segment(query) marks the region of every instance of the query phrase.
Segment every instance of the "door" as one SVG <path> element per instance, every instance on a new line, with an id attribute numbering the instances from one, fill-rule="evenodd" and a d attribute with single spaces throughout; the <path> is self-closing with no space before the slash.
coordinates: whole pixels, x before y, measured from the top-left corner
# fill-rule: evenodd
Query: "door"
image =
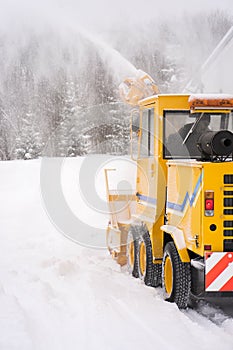
<path id="1" fill-rule="evenodd" d="M 150 108 L 142 111 L 141 115 L 140 126 L 140 134 L 138 158 L 137 183 L 137 194 L 138 200 L 137 213 L 147 222 L 146 218 L 152 222 L 154 221 L 156 206 L 156 190 L 155 186 L 156 180 L 156 168 L 154 152 L 155 148 L 154 125 L 154 108 Z"/>

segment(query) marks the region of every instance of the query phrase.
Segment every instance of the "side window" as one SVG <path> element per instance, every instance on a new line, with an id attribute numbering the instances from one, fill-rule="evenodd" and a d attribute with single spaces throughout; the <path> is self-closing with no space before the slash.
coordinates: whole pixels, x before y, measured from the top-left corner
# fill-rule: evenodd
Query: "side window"
<path id="1" fill-rule="evenodd" d="M 188 126 L 192 121 L 190 123 L 190 115 L 189 111 L 164 111 L 164 138 L 163 142 L 164 146 L 164 159 L 181 158 L 188 158 L 188 154 L 186 148 L 182 146 L 183 139 L 180 133 L 180 131 L 186 124 L 189 130 Z"/>
<path id="2" fill-rule="evenodd" d="M 148 109 L 143 111 L 141 123 L 141 134 L 140 153 L 140 157 L 142 158 L 149 157 L 154 155 L 154 110 L 152 109 Z"/>

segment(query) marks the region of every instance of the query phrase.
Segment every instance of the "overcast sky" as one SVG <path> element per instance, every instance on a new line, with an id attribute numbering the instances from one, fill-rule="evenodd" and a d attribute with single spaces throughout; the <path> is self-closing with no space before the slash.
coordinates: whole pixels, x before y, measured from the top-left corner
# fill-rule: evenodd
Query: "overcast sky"
<path id="1" fill-rule="evenodd" d="M 116 14 L 120 14 L 120 12 L 125 12 L 138 15 L 139 17 L 142 15 L 159 12 L 161 11 L 164 13 L 169 12 L 175 14 L 185 10 L 195 11 L 203 9 L 220 8 L 228 9 L 227 8 L 232 10 L 233 6 L 233 0 L 159 0 L 116 0 L 117 1 L 109 0 L 88 0 L 84 1 L 74 0 L 53 0 L 56 2 L 66 6 L 68 5 L 74 8 L 79 9 L 86 9 L 90 11 L 92 7 L 98 14 L 102 13 L 102 17 L 104 17 L 105 13 L 101 11 L 106 11 L 108 15 L 114 16 Z"/>
<path id="2" fill-rule="evenodd" d="M 19 20 L 27 18 L 28 20 L 36 18 L 39 19 L 43 17 L 58 17 L 62 14 L 67 17 L 71 16 L 74 19 L 85 25 L 96 25 L 107 24 L 108 26 L 119 20 L 126 21 L 144 21 L 148 18 L 159 16 L 178 16 L 184 12 L 195 12 L 205 10 L 218 9 L 227 10 L 233 15 L 233 0 L 159 0 L 72 0 L 12 0 L 0 0 L 0 18 L 5 21 L 15 19 Z"/>

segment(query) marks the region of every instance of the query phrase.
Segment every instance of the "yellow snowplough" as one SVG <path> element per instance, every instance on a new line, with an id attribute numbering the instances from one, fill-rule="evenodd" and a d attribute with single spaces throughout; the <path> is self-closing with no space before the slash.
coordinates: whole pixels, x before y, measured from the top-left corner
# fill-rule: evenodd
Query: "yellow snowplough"
<path id="1" fill-rule="evenodd" d="M 233 291 L 233 129 L 233 95 L 218 94 L 160 94 L 152 78 L 145 74 L 145 80 L 141 74 L 139 82 L 133 79 L 125 79 L 120 88 L 123 100 L 132 105 L 137 106 L 138 114 L 133 110 L 131 118 L 131 143 L 137 142 L 136 157 L 132 149 L 131 155 L 137 165 L 136 192 L 121 193 L 109 187 L 110 168 L 105 170 L 107 195 L 109 205 L 110 219 L 107 231 L 107 246 L 113 257 L 121 265 L 127 264 L 129 272 L 135 277 L 142 279 L 146 285 L 155 287 L 162 286 L 165 300 L 176 303 L 180 309 L 188 307 L 191 296 L 226 295 Z"/>

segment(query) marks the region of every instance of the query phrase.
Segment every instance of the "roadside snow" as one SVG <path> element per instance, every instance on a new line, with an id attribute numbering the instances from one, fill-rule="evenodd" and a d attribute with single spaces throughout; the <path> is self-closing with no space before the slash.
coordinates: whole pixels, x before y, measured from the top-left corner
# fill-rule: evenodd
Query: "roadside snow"
<path id="1" fill-rule="evenodd" d="M 161 290 L 147 287 L 140 281 L 129 276 L 125 269 L 121 269 L 110 257 L 105 249 L 92 249 L 76 244 L 57 231 L 45 212 L 40 191 L 40 174 L 41 160 L 35 161 L 0 162 L 0 253 L 1 257 L 0 276 L 0 350 L 47 350 L 73 349 L 86 350 L 99 349 L 103 350 L 128 349 L 153 349 L 157 348 L 165 350 L 177 349 L 182 350 L 192 349 L 233 350 L 233 320 L 205 304 L 200 314 L 193 310 L 179 311 L 175 305 L 163 301 Z M 68 204 L 74 205 L 73 212 L 77 211 L 75 204 L 81 206 L 80 199 L 70 184 L 77 174 L 83 159 L 72 159 L 64 163 L 63 187 Z M 105 214 L 101 216 L 98 224 L 103 230 L 106 223 Z M 92 225 L 97 221 L 95 216 Z M 88 218 L 91 222 L 91 213 Z M 207 317 L 212 313 L 212 318 Z M 65 182 L 69 178 L 71 182 Z M 100 184 L 101 180 L 95 180 Z"/>

